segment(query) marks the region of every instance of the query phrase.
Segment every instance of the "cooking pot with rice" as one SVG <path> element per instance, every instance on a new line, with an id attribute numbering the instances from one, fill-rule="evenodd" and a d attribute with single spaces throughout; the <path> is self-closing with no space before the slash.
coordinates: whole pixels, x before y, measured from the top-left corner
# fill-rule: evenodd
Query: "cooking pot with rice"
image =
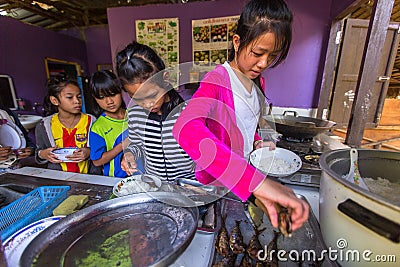
<path id="1" fill-rule="evenodd" d="M 343 177 L 347 175 L 350 167 L 350 149 L 340 149 L 323 153 L 319 161 L 322 171 L 320 186 L 320 225 L 324 240 L 328 248 L 337 251 L 331 255 L 336 255 L 339 263 L 344 266 L 376 266 L 384 262 L 384 266 L 397 266 L 400 259 L 400 205 L 399 201 L 400 175 L 400 153 L 396 152 L 380 150 L 358 149 L 358 165 L 361 176 L 367 184 L 369 190 L 363 189 L 357 185 L 347 181 Z"/>

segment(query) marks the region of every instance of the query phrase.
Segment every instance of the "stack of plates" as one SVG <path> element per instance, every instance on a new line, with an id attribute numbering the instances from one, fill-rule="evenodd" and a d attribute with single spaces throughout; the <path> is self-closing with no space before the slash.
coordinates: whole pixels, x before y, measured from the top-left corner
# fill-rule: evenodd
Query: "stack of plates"
<path id="1" fill-rule="evenodd" d="M 0 125 L 0 145 L 5 146 L 11 146 L 13 150 L 22 148 L 26 146 L 26 141 L 21 131 L 15 124 L 11 122 L 7 122 L 7 123 Z"/>

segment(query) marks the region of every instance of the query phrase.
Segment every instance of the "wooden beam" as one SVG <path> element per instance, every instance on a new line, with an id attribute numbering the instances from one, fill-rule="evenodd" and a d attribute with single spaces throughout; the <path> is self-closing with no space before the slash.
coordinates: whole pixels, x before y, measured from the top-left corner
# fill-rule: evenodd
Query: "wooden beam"
<path id="1" fill-rule="evenodd" d="M 345 18 L 350 14 L 357 10 L 359 8 L 368 4 L 368 0 L 355 0 L 348 8 L 337 16 L 336 19 L 340 20 Z"/>
<path id="2" fill-rule="evenodd" d="M 60 12 L 56 13 L 50 12 L 52 11 L 47 11 L 33 5 L 29 2 L 27 2 L 19 0 L 11 0 L 9 1 L 19 5 L 21 9 L 22 8 L 31 12 L 39 15 L 46 18 L 51 19 L 57 22 L 61 19 L 68 21 L 72 24 L 81 24 L 81 22 Z"/>
<path id="3" fill-rule="evenodd" d="M 377 79 L 379 64 L 375 64 L 379 62 L 382 54 L 382 48 L 384 44 L 394 2 L 394 0 L 376 0 L 373 7 L 366 39 L 366 43 L 363 55 L 358 79 L 355 93 L 355 97 L 350 117 L 348 130 L 346 136 L 345 143 L 350 146 L 357 147 L 361 145 L 363 135 L 367 119 L 367 114 L 370 107 L 370 101 L 373 88 Z"/>
<path id="4" fill-rule="evenodd" d="M 317 113 L 316 117 L 321 119 L 326 119 L 328 118 L 327 114 L 326 114 L 329 108 L 329 104 L 331 100 L 332 91 L 335 77 L 336 64 L 338 56 L 339 44 L 336 43 L 337 35 L 340 31 L 343 31 L 342 26 L 343 28 L 343 20 L 339 20 L 334 22 L 331 28 L 329 40 L 333 40 L 327 44 L 328 45 L 326 54 L 324 70 L 322 79 L 321 92 L 319 98 Z M 335 55 L 334 57 L 331 55 Z"/>

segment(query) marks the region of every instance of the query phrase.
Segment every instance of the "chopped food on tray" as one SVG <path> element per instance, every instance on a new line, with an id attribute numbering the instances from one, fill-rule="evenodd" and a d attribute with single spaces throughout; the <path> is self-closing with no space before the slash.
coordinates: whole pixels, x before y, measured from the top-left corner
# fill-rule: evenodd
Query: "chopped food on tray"
<path id="1" fill-rule="evenodd" d="M 132 266 L 130 255 L 130 251 L 128 230 L 124 230 L 108 238 L 101 244 L 99 244 L 98 249 L 94 250 L 89 250 L 87 253 L 87 257 L 75 260 L 76 266 L 91 266 L 102 267 L 117 266 L 121 267 L 125 266 L 128 267 Z"/>

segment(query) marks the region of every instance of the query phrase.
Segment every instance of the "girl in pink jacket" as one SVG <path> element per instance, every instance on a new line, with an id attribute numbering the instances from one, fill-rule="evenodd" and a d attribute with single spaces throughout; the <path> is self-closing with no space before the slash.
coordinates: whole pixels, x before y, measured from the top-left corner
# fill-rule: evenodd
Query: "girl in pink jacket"
<path id="1" fill-rule="evenodd" d="M 293 230 L 299 229 L 308 218 L 309 207 L 306 202 L 298 198 L 291 189 L 267 177 L 247 162 L 249 155 L 253 149 L 268 146 L 273 150 L 276 146 L 271 142 L 263 142 L 256 132 L 259 119 L 265 109 L 265 98 L 263 92 L 259 89 L 262 85 L 261 73 L 267 68 L 271 68 L 280 64 L 287 56 L 291 41 L 292 34 L 291 30 L 292 14 L 283 0 L 251 0 L 244 8 L 239 20 L 236 33 L 233 37 L 231 48 L 227 62 L 218 66 L 205 76 L 195 94 L 181 114 L 174 127 L 173 134 L 181 146 L 197 164 L 196 178 L 204 184 L 212 184 L 226 187 L 244 201 L 248 199 L 252 194 L 259 199 L 268 211 L 271 222 L 275 228 L 278 224 L 275 203 L 292 209 L 291 217 Z"/>

